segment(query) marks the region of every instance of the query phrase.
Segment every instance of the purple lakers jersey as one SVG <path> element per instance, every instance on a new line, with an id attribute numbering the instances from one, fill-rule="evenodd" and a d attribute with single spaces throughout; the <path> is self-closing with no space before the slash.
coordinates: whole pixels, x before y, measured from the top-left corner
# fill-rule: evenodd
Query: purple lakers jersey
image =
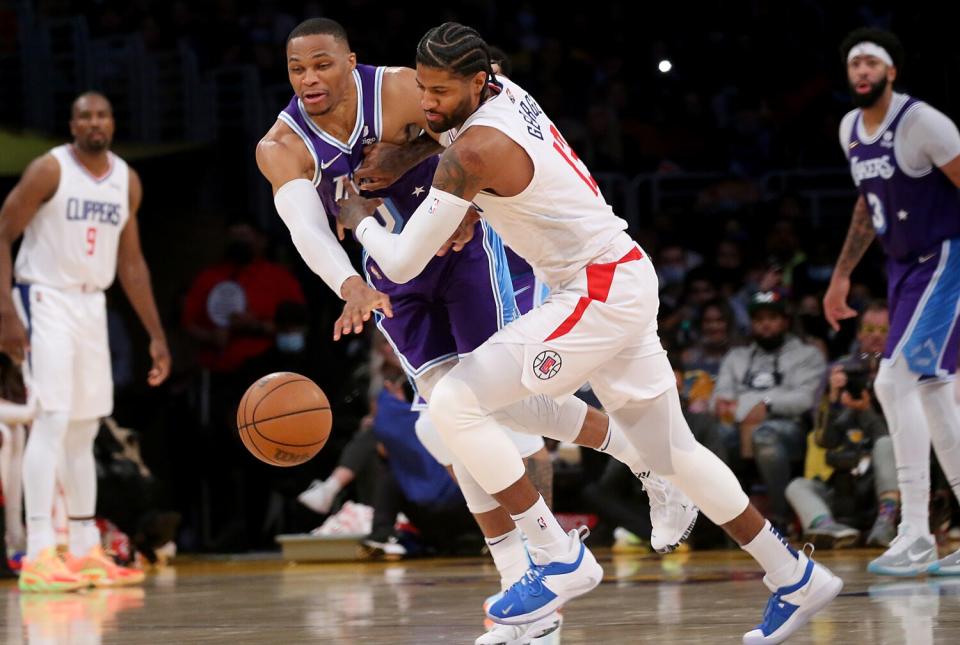
<path id="1" fill-rule="evenodd" d="M 354 171 L 361 164 L 364 146 L 379 141 L 382 135 L 382 113 L 381 90 L 385 68 L 358 64 L 353 73 L 358 102 L 357 115 L 353 130 L 347 143 L 340 141 L 315 124 L 306 113 L 299 98 L 294 96 L 278 117 L 303 140 L 314 161 L 315 171 L 313 182 L 329 217 L 334 218 L 339 211 L 336 201 L 343 196 L 343 182 L 350 180 Z M 438 161 L 436 156 L 417 165 L 386 190 L 373 192 L 361 191 L 362 196 L 384 198 L 384 204 L 377 210 L 377 216 L 386 227 L 395 233 L 401 231 L 408 215 L 414 212 L 429 191 Z"/>
<path id="2" fill-rule="evenodd" d="M 858 131 L 863 112 L 857 112 L 848 144 L 848 152 L 851 171 L 854 182 L 866 201 L 872 217 L 873 226 L 887 254 L 896 260 L 909 260 L 931 251 L 945 240 L 960 237 L 960 197 L 956 188 L 940 169 L 933 167 L 921 174 L 912 173 L 899 162 L 896 151 L 898 128 L 905 116 L 923 104 L 910 96 L 904 102 L 892 104 L 890 109 L 898 110 L 887 126 L 867 139 L 860 138 Z"/>

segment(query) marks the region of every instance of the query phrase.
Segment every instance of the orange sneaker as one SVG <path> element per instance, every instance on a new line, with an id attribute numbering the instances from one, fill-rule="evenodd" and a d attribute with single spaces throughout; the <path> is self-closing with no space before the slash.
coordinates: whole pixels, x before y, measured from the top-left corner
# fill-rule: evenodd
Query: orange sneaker
<path id="1" fill-rule="evenodd" d="M 68 552 L 65 557 L 66 564 L 70 571 L 78 575 L 90 586 L 103 587 L 134 585 L 142 583 L 145 577 L 143 571 L 118 565 L 99 546 L 95 546 L 84 557 L 76 557 Z"/>
<path id="2" fill-rule="evenodd" d="M 24 592 L 63 592 L 72 591 L 86 587 L 88 583 L 79 575 L 73 572 L 60 558 L 52 546 L 42 550 L 34 560 L 24 560 L 18 583 L 19 589 Z"/>

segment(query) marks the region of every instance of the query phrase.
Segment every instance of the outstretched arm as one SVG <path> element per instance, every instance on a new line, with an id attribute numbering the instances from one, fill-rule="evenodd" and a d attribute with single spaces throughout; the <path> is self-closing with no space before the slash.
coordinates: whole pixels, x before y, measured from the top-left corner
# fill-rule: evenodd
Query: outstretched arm
<path id="1" fill-rule="evenodd" d="M 834 330 L 839 330 L 839 321 L 856 316 L 856 312 L 846 304 L 850 286 L 850 276 L 876 236 L 865 199 L 861 194 L 855 205 L 850 226 L 827 291 L 824 297 L 823 304 L 825 317 Z"/>

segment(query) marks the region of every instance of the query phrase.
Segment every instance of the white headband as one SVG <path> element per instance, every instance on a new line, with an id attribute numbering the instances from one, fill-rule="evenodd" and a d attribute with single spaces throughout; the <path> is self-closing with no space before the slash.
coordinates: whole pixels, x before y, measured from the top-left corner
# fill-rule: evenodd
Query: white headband
<path id="1" fill-rule="evenodd" d="M 881 46 L 875 43 L 869 41 L 865 41 L 857 44 L 849 50 L 847 61 L 848 65 L 856 56 L 872 56 L 879 59 L 889 66 L 894 65 L 891 57 L 887 51 Z"/>

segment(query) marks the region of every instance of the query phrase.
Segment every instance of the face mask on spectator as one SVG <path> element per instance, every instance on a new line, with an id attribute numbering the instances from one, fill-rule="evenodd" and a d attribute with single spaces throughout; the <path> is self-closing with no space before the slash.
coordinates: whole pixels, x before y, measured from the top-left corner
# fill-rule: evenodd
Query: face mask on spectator
<path id="1" fill-rule="evenodd" d="M 276 337 L 276 345 L 279 351 L 290 354 L 302 352 L 305 347 L 305 336 L 303 332 L 298 331 L 290 332 L 278 333 Z"/>

